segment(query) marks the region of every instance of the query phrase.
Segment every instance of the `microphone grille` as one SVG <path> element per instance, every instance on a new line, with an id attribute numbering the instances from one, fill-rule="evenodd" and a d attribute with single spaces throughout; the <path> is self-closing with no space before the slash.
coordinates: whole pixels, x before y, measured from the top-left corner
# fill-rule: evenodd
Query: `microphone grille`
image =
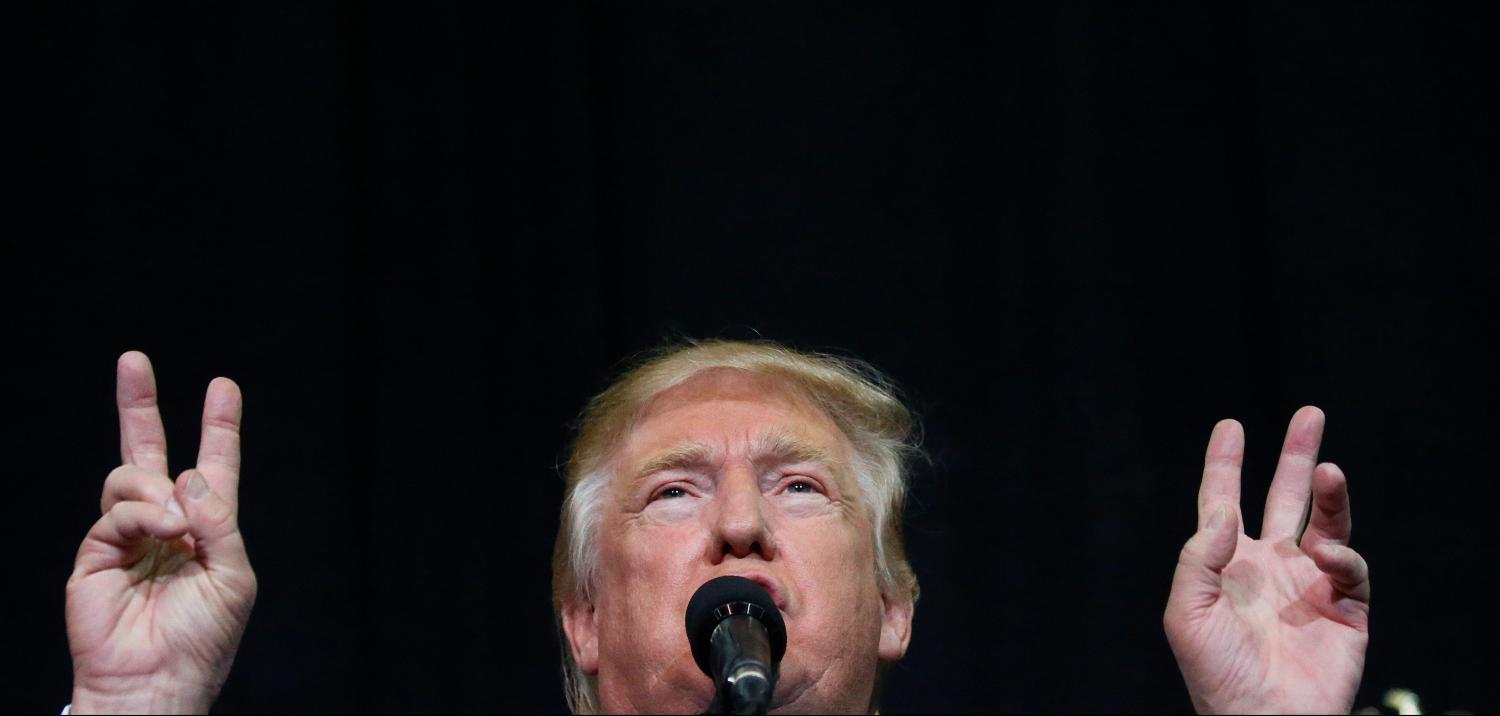
<path id="1" fill-rule="evenodd" d="M 735 615 L 748 615 L 760 621 L 766 628 L 771 644 L 773 662 L 779 662 L 786 650 L 786 633 L 783 618 L 767 590 L 752 580 L 735 576 L 725 576 L 710 580 L 699 587 L 689 602 L 685 617 L 685 627 L 695 660 L 705 673 L 709 673 L 709 641 L 714 629 L 722 620 Z"/>

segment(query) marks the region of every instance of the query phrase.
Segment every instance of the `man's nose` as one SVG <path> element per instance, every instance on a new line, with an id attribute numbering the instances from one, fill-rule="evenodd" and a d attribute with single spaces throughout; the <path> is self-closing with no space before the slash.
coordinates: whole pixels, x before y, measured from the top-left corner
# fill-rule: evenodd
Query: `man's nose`
<path id="1" fill-rule="evenodd" d="M 767 561 L 775 557 L 775 545 L 763 512 L 764 503 L 757 477 L 749 466 L 736 466 L 725 471 L 720 477 L 715 515 L 716 547 L 712 557 L 716 562 L 730 557 L 743 558 L 756 555 Z"/>

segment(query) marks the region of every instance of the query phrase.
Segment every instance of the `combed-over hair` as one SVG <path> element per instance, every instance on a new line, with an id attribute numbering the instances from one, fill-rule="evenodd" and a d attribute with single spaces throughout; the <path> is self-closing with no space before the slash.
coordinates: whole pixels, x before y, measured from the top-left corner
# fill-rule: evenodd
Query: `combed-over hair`
<path id="1" fill-rule="evenodd" d="M 610 386 L 590 400 L 579 417 L 576 435 L 564 468 L 565 489 L 559 529 L 553 553 L 553 603 L 561 642 L 566 696 L 573 713 L 590 714 L 599 712 L 597 680 L 577 667 L 561 623 L 564 603 L 590 600 L 598 565 L 597 531 L 611 480 L 608 464 L 653 397 L 707 370 L 732 369 L 784 380 L 825 412 L 846 436 L 853 448 L 853 472 L 872 523 L 876 573 L 883 593 L 917 599 L 919 587 L 906 557 L 900 529 L 908 463 L 917 453 L 914 417 L 897 396 L 893 383 L 870 365 L 854 359 L 796 350 L 771 341 L 706 340 L 675 344 L 645 354 Z"/>

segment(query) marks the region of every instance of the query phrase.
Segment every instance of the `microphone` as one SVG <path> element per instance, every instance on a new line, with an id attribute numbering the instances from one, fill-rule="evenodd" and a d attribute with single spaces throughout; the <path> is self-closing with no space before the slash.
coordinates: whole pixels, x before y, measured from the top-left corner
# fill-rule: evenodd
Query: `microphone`
<path id="1" fill-rule="evenodd" d="M 695 592 L 686 610 L 685 625 L 694 658 L 698 665 L 714 682 L 717 694 L 707 713 L 748 714 L 764 714 L 768 711 L 778 676 L 777 667 L 786 650 L 786 632 L 783 620 L 769 593 L 760 585 L 744 577 L 726 576 L 709 580 Z"/>

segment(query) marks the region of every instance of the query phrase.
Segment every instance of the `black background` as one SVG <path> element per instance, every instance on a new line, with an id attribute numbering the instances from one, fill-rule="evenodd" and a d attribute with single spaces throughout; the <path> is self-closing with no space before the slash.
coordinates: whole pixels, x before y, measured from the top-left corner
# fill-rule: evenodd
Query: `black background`
<path id="1" fill-rule="evenodd" d="M 234 376 L 247 394 L 242 524 L 263 587 L 220 711 L 563 710 L 547 580 L 561 486 L 556 470 L 575 412 L 628 355 L 674 336 L 764 337 L 865 357 L 901 381 L 924 420 L 932 464 L 917 471 L 907 535 L 924 592 L 909 656 L 892 675 L 885 711 L 1180 711 L 1189 705 L 1159 622 L 1177 550 L 1191 531 L 1202 449 L 1214 420 L 1232 415 L 1247 424 L 1246 519 L 1256 526 L 1285 422 L 1299 404 L 1319 404 L 1330 416 L 1324 454 L 1350 475 L 1358 546 L 1374 569 L 1373 637 L 1359 707 L 1396 685 L 1416 689 L 1430 709 L 1494 710 L 1494 620 L 1496 256 L 1493 26 L 1480 18 L 1415 4 L 1047 4 L 1016 5 L 542 5 L 97 4 L 19 16 L 7 32 L 25 41 L 12 101 L 17 209 L 8 241 L 13 372 L 7 621 L 0 694 L 8 709 L 50 711 L 67 703 L 70 680 L 61 591 L 116 454 L 113 369 L 122 350 L 146 350 L 157 368 L 175 471 L 190 467 L 203 388 L 214 375 Z"/>

